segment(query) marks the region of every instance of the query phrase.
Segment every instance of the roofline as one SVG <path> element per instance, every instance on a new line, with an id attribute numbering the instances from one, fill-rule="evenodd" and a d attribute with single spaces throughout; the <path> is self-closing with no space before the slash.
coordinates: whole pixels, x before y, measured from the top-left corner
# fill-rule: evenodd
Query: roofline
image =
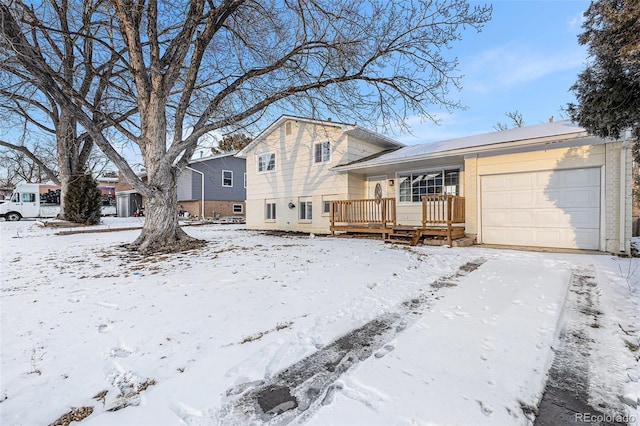
<path id="1" fill-rule="evenodd" d="M 251 150 L 265 138 L 270 133 L 284 122 L 288 120 L 302 121 L 323 126 L 330 126 L 342 129 L 345 134 L 353 133 L 357 131 L 361 131 L 373 137 L 387 145 L 399 147 L 403 147 L 405 145 L 381 134 L 359 126 L 355 124 L 336 122 L 329 120 L 323 120 L 307 118 L 291 115 L 283 114 L 265 129 L 256 136 L 252 142 L 237 153 L 235 155 L 240 158 L 246 158 L 247 152 Z"/>
<path id="2" fill-rule="evenodd" d="M 295 116 L 293 115 L 283 114 L 255 137 L 251 143 L 235 154 L 238 158 L 246 158 L 247 152 L 254 148 L 259 143 L 274 129 L 280 126 L 285 121 L 290 120 L 303 121 L 311 123 L 331 126 L 336 127 L 341 127 L 348 126 L 348 124 L 344 123 L 330 121 L 326 121 Z"/>
<path id="3" fill-rule="evenodd" d="M 232 156 L 236 156 L 239 152 L 239 150 L 233 150 L 235 151 L 226 152 L 196 159 L 194 159 L 190 160 L 188 164 L 191 165 L 191 164 L 203 162 L 209 160 L 227 157 Z"/>
<path id="4" fill-rule="evenodd" d="M 521 139 L 478 146 L 439 151 L 430 153 L 410 156 L 379 161 L 374 164 L 366 162 L 357 164 L 336 166 L 331 169 L 337 171 L 346 171 L 362 169 L 370 167 L 387 166 L 402 163 L 408 161 L 418 161 L 457 155 L 469 155 L 478 154 L 512 148 L 519 148 L 531 146 L 540 146 L 556 144 L 573 140 L 577 141 L 581 139 L 591 139 L 600 140 L 599 144 L 606 143 L 606 140 L 589 134 L 586 130 L 582 129 L 576 132 L 563 134 Z M 560 138 L 554 138 L 554 136 L 563 136 Z"/>

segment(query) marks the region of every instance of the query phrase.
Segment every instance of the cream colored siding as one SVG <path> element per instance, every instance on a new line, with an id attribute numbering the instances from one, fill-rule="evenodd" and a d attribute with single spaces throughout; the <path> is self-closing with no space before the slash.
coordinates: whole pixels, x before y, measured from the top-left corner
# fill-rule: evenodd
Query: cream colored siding
<path id="1" fill-rule="evenodd" d="M 330 170 L 333 166 L 364 157 L 382 150 L 379 146 L 344 134 L 341 127 L 337 125 L 323 125 L 302 121 L 290 120 L 268 135 L 247 153 L 246 161 L 248 178 L 247 197 L 247 227 L 251 229 L 278 229 L 303 232 L 324 233 L 329 232 L 329 216 L 323 213 L 323 202 L 329 194 L 334 200 L 363 198 L 365 182 L 363 175 L 334 172 Z M 275 153 L 275 171 L 258 172 L 257 165 L 258 156 L 270 152 Z M 331 152 L 330 161 L 319 163 L 314 162 L 315 144 L 329 141 Z M 312 220 L 300 220 L 299 204 L 302 197 L 307 197 L 313 206 Z M 266 199 L 276 200 L 276 221 L 267 221 L 265 217 Z M 285 133 L 286 123 L 290 123 L 291 131 L 289 135 Z M 293 203 L 294 208 L 289 208 L 289 203 Z"/>

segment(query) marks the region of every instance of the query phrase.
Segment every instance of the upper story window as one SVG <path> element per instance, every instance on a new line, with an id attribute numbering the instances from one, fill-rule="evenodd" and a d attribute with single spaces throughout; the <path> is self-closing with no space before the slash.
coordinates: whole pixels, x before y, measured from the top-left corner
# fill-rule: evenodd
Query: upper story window
<path id="1" fill-rule="evenodd" d="M 275 153 L 265 153 L 267 154 L 262 154 L 258 156 L 258 172 L 266 172 L 275 170 L 276 164 Z"/>
<path id="2" fill-rule="evenodd" d="M 326 141 L 327 142 L 316 143 L 314 147 L 314 163 L 320 163 L 329 162 L 331 157 L 330 142 Z"/>
<path id="3" fill-rule="evenodd" d="M 222 186 L 225 187 L 233 187 L 233 171 L 226 170 L 222 170 Z"/>
<path id="4" fill-rule="evenodd" d="M 459 169 L 452 169 L 450 170 L 437 170 L 421 172 L 403 173 L 398 174 L 397 179 L 399 183 L 399 202 L 422 202 L 422 195 L 433 195 L 444 194 L 459 195 Z"/>

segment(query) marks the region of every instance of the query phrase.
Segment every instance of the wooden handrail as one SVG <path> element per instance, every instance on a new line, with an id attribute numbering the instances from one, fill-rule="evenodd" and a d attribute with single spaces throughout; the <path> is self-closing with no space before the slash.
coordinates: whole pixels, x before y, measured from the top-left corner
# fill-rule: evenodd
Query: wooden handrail
<path id="1" fill-rule="evenodd" d="M 357 223 L 380 224 L 385 226 L 389 224 L 396 225 L 395 198 L 389 198 L 350 200 L 335 200 L 330 202 L 330 220 L 332 228 L 337 223 Z"/>
<path id="2" fill-rule="evenodd" d="M 426 195 L 422 197 L 422 220 L 423 230 L 428 225 L 445 225 L 449 226 L 465 222 L 465 198 L 452 195 Z"/>

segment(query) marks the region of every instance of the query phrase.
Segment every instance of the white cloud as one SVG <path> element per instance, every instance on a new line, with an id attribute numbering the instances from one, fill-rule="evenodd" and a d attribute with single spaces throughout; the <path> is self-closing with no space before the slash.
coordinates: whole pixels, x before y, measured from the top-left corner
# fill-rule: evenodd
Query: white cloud
<path id="1" fill-rule="evenodd" d="M 553 46 L 548 46 L 548 49 L 536 49 L 523 45 L 509 43 L 480 53 L 471 58 L 467 64 L 462 64 L 466 76 L 463 81 L 463 85 L 466 90 L 482 93 L 487 93 L 498 88 L 508 88 L 543 78 L 555 73 L 575 68 L 580 68 L 586 60 L 586 50 L 581 47 L 575 47 L 571 49 L 553 50 Z"/>

